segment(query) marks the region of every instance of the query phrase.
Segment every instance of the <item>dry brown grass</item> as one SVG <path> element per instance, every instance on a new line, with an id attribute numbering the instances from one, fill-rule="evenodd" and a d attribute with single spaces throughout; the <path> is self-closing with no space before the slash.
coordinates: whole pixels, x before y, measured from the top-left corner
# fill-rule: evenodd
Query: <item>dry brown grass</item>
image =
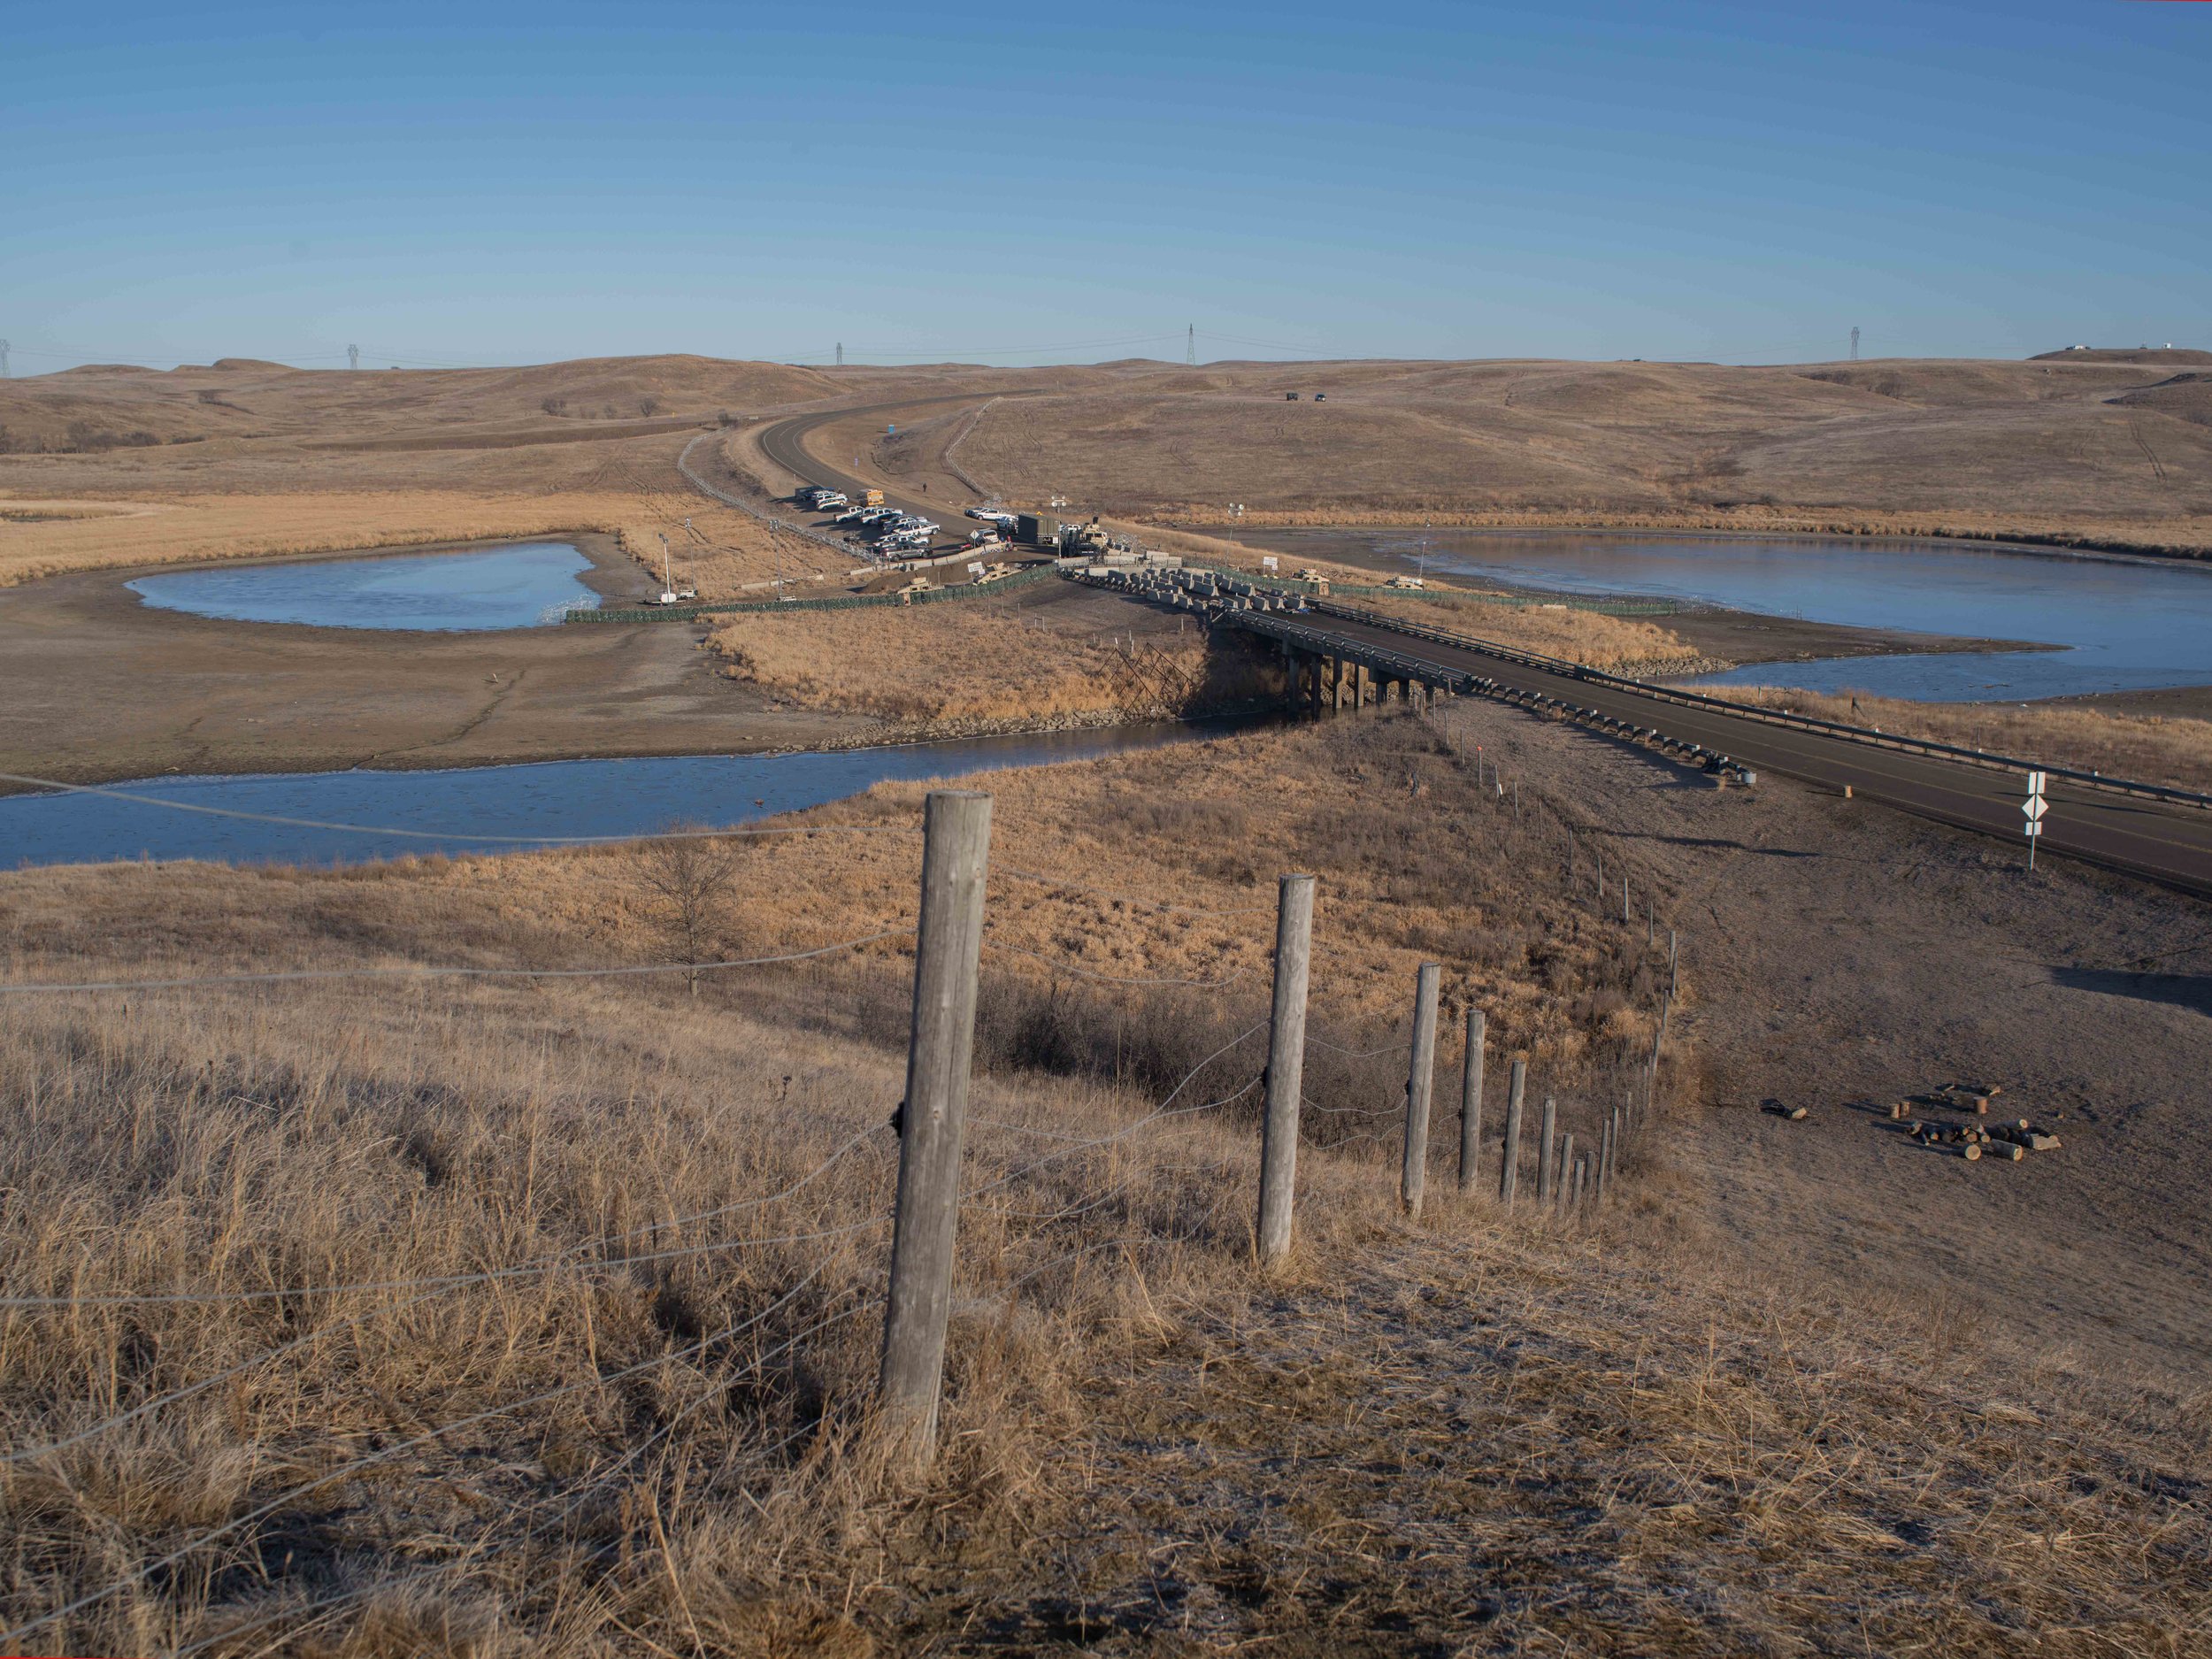
<path id="1" fill-rule="evenodd" d="M 1554 826 L 1502 814 L 1426 726 L 1367 719 L 987 780 L 997 798 L 991 938 L 941 1460 L 918 1479 L 884 1470 L 864 1440 L 901 1072 L 902 941 L 794 966 L 713 976 L 695 1002 L 667 980 L 314 982 L 11 1001 L 0 1091 L 17 1128 L 0 1152 L 0 1275 L 13 1295 L 293 1292 L 268 1299 L 8 1308 L 0 1356 L 5 1623 L 122 1586 L 15 1641 L 34 1650 L 392 1655 L 825 1654 L 1268 1640 L 1291 1653 L 1558 1644 L 1663 1654 L 1865 1646 L 2003 1652 L 2186 1651 L 2206 1612 L 2202 1414 L 1979 1357 L 1958 1330 L 1700 1279 L 1695 1234 L 1661 1171 L 1597 1234 L 1443 1199 L 1419 1227 L 1394 1217 L 1394 1025 L 1415 962 L 1443 959 L 1449 998 L 1481 997 L 1500 1052 L 1528 1051 L 1542 1087 L 1595 1078 L 1648 1002 L 1642 945 L 1568 902 L 1543 854 Z M 661 947 L 632 848 L 325 871 L 124 866 L 0 877 L 8 978 L 150 976 L 165 968 L 649 960 Z M 1174 1076 L 1262 1017 L 1271 875 L 1294 864 L 1321 875 L 1317 1033 L 1386 1053 L 1363 1071 L 1311 1060 L 1317 1106 L 1380 1113 L 1383 1136 L 1303 1162 L 1301 1253 L 1271 1286 L 1250 1268 L 1255 1048 L 1232 1047 L 1176 1102 L 1228 1106 L 1146 1122 Z M 749 841 L 721 946 L 809 945 L 910 919 L 918 845 L 902 835 Z M 920 787 L 902 786 L 814 818 L 911 825 Z M 1409 848 L 1386 805 L 1402 791 L 1456 830 Z M 1228 980 L 1205 988 L 1102 986 L 1018 951 L 1111 973 Z M 1197 907 L 1261 913 L 1208 917 L 1056 887 L 1022 869 Z"/>
<path id="2" fill-rule="evenodd" d="M 657 581 L 662 569 L 661 534 L 670 535 L 676 574 L 697 583 L 703 597 L 729 597 L 775 576 L 780 558 L 771 531 L 750 517 L 705 501 L 686 501 L 666 490 L 639 488 L 625 492 L 570 492 L 528 495 L 419 490 L 188 495 L 142 500 L 7 499 L 6 508 L 38 516 L 0 526 L 0 587 L 71 571 L 507 539 L 595 530 L 608 534 Z M 809 545 L 787 537 L 781 571 L 806 579 L 826 568 L 818 548 L 800 558 L 793 549 Z M 683 529 L 687 516 L 713 545 L 698 545 Z"/>
<path id="3" fill-rule="evenodd" d="M 1441 590 L 1421 595 L 1358 595 L 1345 603 L 1434 627 L 1448 629 L 1611 671 L 1649 673 L 1699 661 L 1696 649 L 1658 623 L 1556 605 L 1512 605 L 1484 603 L 1479 595 L 1460 595 Z"/>
<path id="4" fill-rule="evenodd" d="M 1827 695 L 1783 687 L 1729 687 L 1723 695 L 1769 708 L 1785 708 L 1816 717 L 2062 766 L 2212 793 L 2212 722 L 2194 718 L 2116 712 L 2055 704 L 1935 704 L 1859 695 L 1854 711 L 1852 694 Z"/>
<path id="5" fill-rule="evenodd" d="M 1030 725 L 1089 717 L 1139 718 L 1180 714 L 1239 692 L 1226 681 L 1225 664 L 1210 658 L 1202 634 L 1164 634 L 1149 629 L 1142 641 L 1094 626 L 1057 626 L 1025 607 L 979 599 L 919 606 L 741 616 L 717 622 L 709 641 L 728 662 L 728 672 L 800 707 L 864 713 L 902 722 L 1013 722 Z"/>
<path id="6" fill-rule="evenodd" d="M 1138 375 L 999 403 L 960 444 L 961 462 L 1010 498 L 1037 500 L 1052 488 L 1123 515 L 1225 525 L 1230 503 L 1243 503 L 1248 524 L 1441 520 L 1763 527 L 1779 521 L 1911 532 L 1987 527 L 2204 548 L 2212 525 L 2212 434 L 2182 417 L 2109 403 L 2170 378 L 2166 365 L 1924 362 L 1733 368 L 1703 364 L 1495 363 L 1225 365 L 1179 377 Z"/>
<path id="7" fill-rule="evenodd" d="M 1056 490 L 1121 516 L 1225 525 L 1237 501 L 1248 524 L 1417 522 L 2015 537 L 2201 554 L 2212 550 L 2212 433 L 2170 364 L 1942 361 L 1763 366 L 1526 362 L 1171 365 L 1141 363 L 1016 371 L 941 366 L 835 373 L 666 357 L 488 370 L 354 375 L 263 368 L 47 376 L 13 381 L 0 395 L 0 426 L 45 442 L 80 419 L 117 432 L 144 427 L 165 442 L 92 455 L 0 454 L 0 492 L 65 499 L 315 490 L 454 489 L 489 496 L 523 493 L 680 487 L 669 465 L 688 434 L 651 428 L 849 402 L 972 398 L 928 410 L 894 437 L 866 419 L 825 431 L 826 456 L 876 446 L 863 470 L 961 501 L 968 489 L 943 466 L 941 449 L 959 434 L 961 468 L 1009 500 L 1041 501 Z M 1282 402 L 1286 390 L 1328 391 L 1327 403 Z"/>

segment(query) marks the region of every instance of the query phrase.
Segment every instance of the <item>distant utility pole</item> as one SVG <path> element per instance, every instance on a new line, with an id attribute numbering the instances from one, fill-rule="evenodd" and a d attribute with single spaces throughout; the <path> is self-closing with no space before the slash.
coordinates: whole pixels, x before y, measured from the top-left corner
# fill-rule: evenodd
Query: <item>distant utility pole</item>
<path id="1" fill-rule="evenodd" d="M 1194 367 L 1196 363 L 1194 324 L 1189 325 L 1187 336 L 1187 365 Z"/>
<path id="2" fill-rule="evenodd" d="M 360 353 L 360 349 L 357 344 L 349 344 L 347 349 L 349 363 L 349 369 L 357 371 Z"/>
<path id="3" fill-rule="evenodd" d="M 837 366 L 843 366 L 845 362 L 844 354 L 844 349 L 841 342 L 837 343 L 835 349 L 835 363 Z"/>
<path id="4" fill-rule="evenodd" d="M 8 363 L 9 342 L 4 339 L 0 339 L 0 378 L 10 378 L 10 373 Z"/>
<path id="5" fill-rule="evenodd" d="M 1856 362 L 1859 358 L 1859 350 L 1861 330 L 1858 326 L 1854 326 L 1850 332 L 1850 360 Z"/>

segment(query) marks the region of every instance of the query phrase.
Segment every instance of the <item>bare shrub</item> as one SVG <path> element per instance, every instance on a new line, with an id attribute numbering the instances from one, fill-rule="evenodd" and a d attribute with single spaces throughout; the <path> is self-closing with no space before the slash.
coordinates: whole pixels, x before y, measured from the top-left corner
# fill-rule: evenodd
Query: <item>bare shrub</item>
<path id="1" fill-rule="evenodd" d="M 678 824 L 666 826 L 665 838 L 646 843 L 637 861 L 637 879 L 654 899 L 664 936 L 678 960 L 692 965 L 685 977 L 689 995 L 697 996 L 699 979 L 698 965 L 711 953 L 727 904 L 729 890 L 742 864 L 738 843 L 709 839 L 702 825 Z"/>

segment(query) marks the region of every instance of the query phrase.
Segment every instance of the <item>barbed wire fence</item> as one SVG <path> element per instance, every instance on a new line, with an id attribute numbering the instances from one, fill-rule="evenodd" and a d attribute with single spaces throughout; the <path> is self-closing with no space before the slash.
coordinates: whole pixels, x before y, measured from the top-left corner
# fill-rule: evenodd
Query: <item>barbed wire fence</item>
<path id="1" fill-rule="evenodd" d="M 1158 1164 L 1135 1164 L 1108 1179 L 1096 1160 L 1164 1125 L 1220 1118 L 1260 1094 L 1254 1246 L 1263 1265 L 1287 1254 L 1296 1233 L 1297 1151 L 1356 1156 L 1396 1148 L 1402 1209 L 1421 1214 L 1438 1058 L 1440 964 L 1420 965 L 1401 1035 L 1363 1047 L 1307 1027 L 1316 878 L 1284 875 L 1273 902 L 1211 908 L 1102 887 L 989 859 L 991 796 L 941 788 L 926 796 L 924 826 L 830 825 L 670 832 L 679 837 L 919 833 L 922 851 L 918 918 L 826 943 L 702 962 L 531 966 L 421 964 L 0 981 L 0 1018 L 12 1002 L 354 979 L 572 979 L 701 973 L 809 963 L 911 938 L 914 956 L 905 1089 L 891 1120 L 865 1125 L 778 1188 L 465 1273 L 127 1292 L 0 1284 L 0 1317 L 81 1317 L 92 1310 L 269 1304 L 294 1317 L 307 1304 L 382 1297 L 217 1370 L 37 1442 L 0 1449 L 0 1467 L 38 1466 L 292 1358 L 392 1306 L 412 1310 L 465 1290 L 535 1280 L 580 1283 L 651 1265 L 861 1240 L 889 1228 L 888 1256 L 873 1282 L 848 1286 L 765 1349 L 743 1341 L 806 1301 L 827 1256 L 763 1305 L 657 1355 L 465 1414 L 337 1461 L 108 1580 L 1 1632 L 0 1645 L 38 1640 L 147 1583 L 242 1545 L 259 1526 L 334 1486 L 407 1461 L 457 1432 L 578 1394 L 684 1369 L 698 1392 L 578 1490 L 533 1502 L 512 1522 L 518 1539 L 557 1532 L 687 1421 L 815 1340 L 879 1310 L 884 1322 L 871 1436 L 916 1464 L 935 1454 L 960 1221 L 1018 1225 L 1048 1247 L 1165 1171 Z M 1076 977 L 1120 986 L 1221 992 L 1248 979 L 1249 968 L 1211 978 L 1115 974 L 988 936 L 987 900 L 994 878 L 1080 895 L 1108 906 L 1213 919 L 1275 913 L 1271 1010 L 1206 1053 L 1133 1119 L 1100 1133 L 969 1114 L 982 955 L 987 949 Z M 1534 1148 L 1525 1147 L 1527 1061 L 1511 1060 L 1502 1133 L 1484 1133 L 1487 1022 L 1481 1008 L 1465 1010 L 1455 1133 L 1459 1193 L 1522 1209 L 1522 1174 L 1532 1161 L 1538 1213 L 1578 1218 L 1614 1202 L 1622 1159 L 1660 1114 L 1660 1064 L 1677 987 L 1678 941 L 1671 931 L 1653 1043 L 1637 1085 L 1601 1110 L 1594 1144 L 1578 1149 L 1547 1094 Z M 892 1207 L 851 1220 L 731 1228 L 733 1220 L 795 1202 L 849 1162 L 875 1156 L 888 1135 L 897 1143 Z M 1353 1069 L 1405 1055 L 1402 1097 L 1370 1106 L 1318 1102 L 1302 1084 L 1309 1053 Z M 1036 1155 L 989 1179 L 969 1179 L 963 1154 L 969 1127 L 1047 1143 Z M 1125 1240 L 1108 1235 L 1025 1265 L 1006 1294 Z M 272 1613 L 265 1623 L 332 1618 L 376 1587 L 369 1584 Z M 1068 1202 L 1026 1209 L 1012 1194 L 1052 1170 L 1073 1181 Z M 567 847 L 611 838 L 539 835 L 479 837 L 501 845 Z M 810 1431 L 804 1426 L 747 1455 L 764 1468 Z M 403 837 L 436 833 L 316 821 L 311 827 Z M 184 810 L 269 817 L 95 789 Z M 234 1624 L 178 1652 L 194 1652 L 246 1633 Z M 1179 1173 L 1219 1176 L 1227 1159 L 1175 1166 Z M 1499 783 L 1498 803 L 1519 815 L 1518 792 Z M 1645 946 L 1656 949 L 1655 909 L 1647 907 Z M 1594 884 L 1609 922 L 1610 890 L 1599 874 Z M 1571 884 L 1574 831 L 1563 823 Z M 1634 920 L 1624 885 L 1620 921 Z"/>

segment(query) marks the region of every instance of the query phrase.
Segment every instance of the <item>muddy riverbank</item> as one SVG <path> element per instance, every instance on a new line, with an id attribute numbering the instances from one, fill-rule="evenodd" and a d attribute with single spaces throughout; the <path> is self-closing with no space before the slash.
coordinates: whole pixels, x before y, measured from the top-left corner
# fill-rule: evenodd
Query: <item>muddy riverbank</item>
<path id="1" fill-rule="evenodd" d="M 73 573 L 0 590 L 0 771 L 83 783 L 165 774 L 457 766 L 506 761 L 813 749 L 881 737 L 875 721 L 787 708 L 719 674 L 696 626 L 541 627 L 468 634 L 430 634 L 231 622 L 149 608 L 122 585 L 157 566 Z M 592 563 L 579 577 L 611 603 L 634 601 L 649 591 L 650 578 L 603 534 L 566 536 Z M 482 548 L 481 542 L 386 549 L 394 555 Z"/>

